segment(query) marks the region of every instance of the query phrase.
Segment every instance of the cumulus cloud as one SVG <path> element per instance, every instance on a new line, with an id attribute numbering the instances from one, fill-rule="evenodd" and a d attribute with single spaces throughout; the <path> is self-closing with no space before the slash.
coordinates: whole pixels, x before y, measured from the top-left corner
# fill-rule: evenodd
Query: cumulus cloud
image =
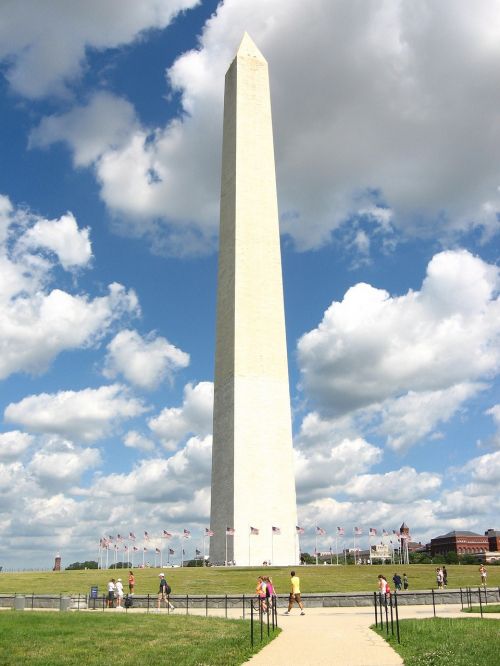
<path id="1" fill-rule="evenodd" d="M 381 407 L 380 416 L 382 422 L 377 431 L 381 434 L 387 436 L 387 445 L 394 450 L 403 451 L 432 433 L 438 425 L 448 422 L 467 401 L 481 390 L 486 388 L 486 385 L 478 383 L 464 383 L 453 386 L 446 390 L 414 392 L 410 391 L 405 395 L 397 399 L 385 401 Z"/>
<path id="2" fill-rule="evenodd" d="M 219 164 L 224 75 L 244 31 L 248 30 L 270 63 L 276 149 L 283 228 L 301 249 L 315 248 L 330 241 L 332 233 L 348 220 L 369 216 L 376 234 L 391 234 L 395 230 L 426 237 L 432 232 L 444 237 L 477 227 L 488 237 L 499 231 L 497 111 L 500 101 L 500 91 L 492 90 L 491 77 L 500 53 L 496 0 L 483 0 L 473 6 L 465 1 L 422 2 L 417 6 L 397 0 L 346 5 L 342 0 L 314 0 L 306 5 L 300 0 L 259 0 L 225 0 L 204 26 L 198 48 L 181 55 L 168 71 L 169 88 L 180 95 L 183 114 L 158 129 L 134 127 L 127 142 L 113 143 L 114 132 L 104 133 L 109 146 L 97 159 L 91 150 L 84 160 L 93 159 L 103 199 L 124 221 L 136 218 L 135 231 L 156 237 L 157 249 L 172 253 L 200 252 L 216 230 Z M 90 124 L 83 120 L 81 130 L 67 117 L 41 127 L 39 141 L 67 140 L 81 160 L 81 144 Z M 361 228 L 351 240 L 366 257 L 371 241 Z M 30 46 L 8 74 L 15 85 L 17 68 L 32 54 Z M 111 32 L 111 36 L 121 30 L 121 18 Z M 24 44 L 29 47 L 34 37 L 27 35 Z M 97 137 L 104 136 L 101 127 L 94 128 Z M 117 128 L 123 123 L 123 116 L 117 117 Z"/>
<path id="3" fill-rule="evenodd" d="M 101 455 L 98 449 L 77 447 L 70 441 L 54 438 L 48 440 L 43 447 L 36 451 L 27 468 L 33 477 L 39 484 L 54 493 L 62 488 L 70 486 L 79 482 L 83 473 L 90 469 L 97 467 L 101 462 Z"/>
<path id="4" fill-rule="evenodd" d="M 187 367 L 190 359 L 189 355 L 170 343 L 163 337 L 150 334 L 143 339 L 137 331 L 127 330 L 121 330 L 107 346 L 108 353 L 106 359 L 105 377 L 113 378 L 120 374 L 129 382 L 143 389 L 154 389 L 166 378 L 171 380 L 174 372 L 179 369 Z"/>
<path id="5" fill-rule="evenodd" d="M 18 423 L 31 432 L 56 434 L 66 438 L 90 442 L 99 439 L 109 432 L 111 428 L 121 422 L 144 413 L 147 409 L 141 401 L 131 396 L 126 387 L 116 384 L 93 389 L 89 388 L 79 391 L 63 391 L 53 394 L 44 393 L 27 397 L 16 403 L 10 403 L 5 409 L 4 418 L 7 423 Z"/>
<path id="6" fill-rule="evenodd" d="M 9 3 L 0 8 L 0 60 L 6 61 L 6 76 L 13 89 L 26 97 L 35 98 L 51 93 L 63 93 L 66 83 L 79 76 L 84 65 L 87 50 L 91 49 L 100 51 L 111 48 L 116 48 L 134 41 L 146 30 L 166 27 L 179 12 L 195 6 L 199 0 L 144 0 L 139 4 L 133 0 L 112 0 L 105 3 L 94 0 L 69 5 L 63 0 L 49 0 L 42 4 L 34 0 L 21 3 Z"/>
<path id="7" fill-rule="evenodd" d="M 92 255 L 88 228 L 79 229 L 76 220 L 70 212 L 56 220 L 39 220 L 20 237 L 16 249 L 17 253 L 29 250 L 45 249 L 55 253 L 62 267 L 66 270 L 76 267 L 85 266 L 89 263 Z"/>
<path id="8" fill-rule="evenodd" d="M 492 407 L 486 411 L 486 414 L 492 417 L 493 420 L 496 427 L 496 432 L 489 438 L 488 443 L 495 448 L 500 448 L 500 404 L 497 404 Z"/>
<path id="9" fill-rule="evenodd" d="M 448 395 L 440 394 L 442 404 L 447 403 L 450 413 L 475 390 L 469 383 L 481 377 L 491 377 L 499 370 L 500 302 L 498 295 L 498 269 L 465 251 L 447 251 L 435 255 L 430 263 L 420 292 L 411 291 L 402 296 L 392 297 L 385 291 L 366 284 L 358 284 L 348 290 L 342 301 L 332 303 L 318 327 L 302 336 L 298 343 L 298 357 L 304 390 L 326 413 L 340 414 L 402 396 L 410 391 L 420 393 L 420 398 L 406 396 L 407 408 L 426 398 L 425 392 L 445 391 L 454 388 Z M 387 409 L 388 431 L 396 425 L 398 408 L 396 403 Z"/>
<path id="10" fill-rule="evenodd" d="M 108 286 L 108 295 L 92 298 L 85 294 L 73 295 L 58 288 L 50 289 L 54 268 L 59 265 L 66 269 L 86 267 L 92 258 L 88 229 L 79 229 L 71 212 L 56 220 L 48 220 L 23 209 L 16 209 L 6 196 L 0 199 L 0 271 L 3 277 L 0 286 L 0 380 L 16 372 L 42 373 L 60 352 L 95 345 L 116 321 L 140 313 L 136 294 L 116 282 Z"/>
<path id="11" fill-rule="evenodd" d="M 408 467 L 403 468 L 382 474 L 365 474 L 355 477 L 350 483 L 345 486 L 344 491 L 347 495 L 365 501 L 371 500 L 376 501 L 380 499 L 389 504 L 399 504 L 403 502 L 410 502 L 420 499 L 426 499 L 441 487 L 441 478 L 439 474 L 426 472 L 418 473 L 414 468 Z"/>
<path id="12" fill-rule="evenodd" d="M 0 461 L 13 461 L 19 459 L 29 448 L 33 442 L 33 437 L 26 433 L 16 430 L 8 432 L 0 433 Z"/>
<path id="13" fill-rule="evenodd" d="M 342 485 L 351 481 L 354 476 L 369 469 L 383 458 L 381 449 L 370 444 L 359 437 L 356 441 L 346 439 L 323 452 L 318 451 L 311 453 L 296 452 L 295 459 L 295 468 L 297 491 L 302 501 L 307 498 L 317 497 L 335 493 Z"/>
<path id="14" fill-rule="evenodd" d="M 136 431 L 130 431 L 126 433 L 123 442 L 126 447 L 138 449 L 144 451 L 152 451 L 155 449 L 155 445 L 153 441 L 149 439 L 140 433 Z"/>
<path id="15" fill-rule="evenodd" d="M 211 434 L 212 430 L 213 404 L 213 382 L 201 382 L 195 385 L 189 383 L 185 387 L 182 407 L 166 408 L 157 416 L 149 420 L 148 425 L 151 430 L 167 450 L 175 449 L 180 441 L 189 434 L 196 434 L 200 436 Z"/>

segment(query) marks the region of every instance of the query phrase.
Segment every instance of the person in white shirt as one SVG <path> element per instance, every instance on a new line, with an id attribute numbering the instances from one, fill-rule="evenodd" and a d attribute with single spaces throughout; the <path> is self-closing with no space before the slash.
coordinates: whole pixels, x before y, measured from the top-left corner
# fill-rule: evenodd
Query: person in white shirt
<path id="1" fill-rule="evenodd" d="M 108 588 L 107 604 L 108 608 L 113 608 L 114 606 L 115 592 L 116 588 L 115 581 L 114 579 L 110 579 L 108 583 Z"/>
<path id="2" fill-rule="evenodd" d="M 116 590 L 117 605 L 115 606 L 118 608 L 122 608 L 123 597 L 124 595 L 123 590 L 123 586 L 121 578 L 118 578 L 115 586 Z"/>

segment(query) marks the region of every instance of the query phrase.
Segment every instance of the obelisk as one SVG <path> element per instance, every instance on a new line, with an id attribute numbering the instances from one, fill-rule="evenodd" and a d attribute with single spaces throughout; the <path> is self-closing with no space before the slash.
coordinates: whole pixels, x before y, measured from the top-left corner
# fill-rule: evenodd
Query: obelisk
<path id="1" fill-rule="evenodd" d="M 212 476 L 210 558 L 213 563 L 234 562 L 238 565 L 261 565 L 265 561 L 283 565 L 298 563 L 297 518 L 281 261 L 270 94 L 267 62 L 246 32 L 225 78 L 219 253 Z M 234 536 L 227 535 L 227 528 L 234 529 Z"/>

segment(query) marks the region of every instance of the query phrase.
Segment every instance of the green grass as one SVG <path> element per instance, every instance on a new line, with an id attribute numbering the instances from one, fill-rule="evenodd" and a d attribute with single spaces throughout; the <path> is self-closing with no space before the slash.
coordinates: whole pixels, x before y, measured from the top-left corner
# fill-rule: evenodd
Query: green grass
<path id="1" fill-rule="evenodd" d="M 500 649 L 500 620 L 482 620 L 478 618 L 432 618 L 417 620 L 400 620 L 401 645 L 398 644 L 395 637 L 387 637 L 384 631 L 374 629 L 387 640 L 390 644 L 403 658 L 405 666 L 482 666 L 498 664 Z"/>
<path id="2" fill-rule="evenodd" d="M 100 613 L 69 613 L 35 612 L 23 613 L 7 611 L 0 613 L 0 666 L 18 666 L 23 663 L 32 666 L 101 666 L 111 664 L 123 666 L 156 666 L 160 663 L 169 663 L 178 666 L 235 666 L 243 663 L 268 642 L 266 637 L 262 644 L 258 640 L 253 650 L 250 645 L 250 627 L 249 622 L 189 616 L 175 617 L 171 616 L 133 615 L 107 615 Z"/>
<path id="3" fill-rule="evenodd" d="M 482 613 L 500 613 L 500 604 L 484 604 L 483 602 L 482 609 Z M 464 608 L 462 612 L 473 613 L 480 613 L 481 609 L 479 605 L 477 606 L 473 606 L 470 608 Z"/>
<path id="4" fill-rule="evenodd" d="M 297 568 L 301 581 L 302 593 L 375 591 L 378 573 L 384 573 L 390 580 L 395 572 L 407 572 L 410 582 L 410 590 L 435 588 L 435 565 L 387 566 L 310 566 Z M 266 567 L 261 569 L 255 568 L 180 568 L 164 570 L 174 594 L 253 594 L 257 575 L 262 572 L 271 575 L 279 593 L 289 592 L 290 568 Z M 128 570 L 90 570 L 78 571 L 12 573 L 0 572 L 0 593 L 76 594 L 89 592 L 91 585 L 98 585 L 100 594 L 105 591 L 105 586 L 110 577 L 121 577 L 126 582 Z M 469 586 L 477 588 L 479 580 L 478 567 L 474 565 L 449 565 L 448 570 L 448 588 Z M 158 574 L 160 569 L 134 569 L 136 580 L 136 594 L 156 593 L 158 588 Z M 500 567 L 488 567 L 488 585 L 492 587 L 500 586 Z"/>

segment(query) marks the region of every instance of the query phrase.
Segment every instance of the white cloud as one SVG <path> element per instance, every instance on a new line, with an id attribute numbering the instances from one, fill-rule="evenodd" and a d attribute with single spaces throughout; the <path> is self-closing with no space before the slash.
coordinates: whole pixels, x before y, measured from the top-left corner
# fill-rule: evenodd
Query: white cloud
<path id="1" fill-rule="evenodd" d="M 188 384 L 185 387 L 182 407 L 166 408 L 156 417 L 149 420 L 148 424 L 150 429 L 160 440 L 167 450 L 175 449 L 180 441 L 186 436 L 193 433 L 202 436 L 212 433 L 213 402 L 213 382 L 201 382 L 196 385 Z"/>
<path id="2" fill-rule="evenodd" d="M 128 330 L 121 330 L 107 346 L 108 353 L 106 359 L 105 377 L 113 378 L 120 374 L 128 381 L 137 386 L 144 389 L 154 389 L 166 378 L 171 380 L 174 372 L 179 369 L 187 367 L 190 359 L 189 355 L 168 342 L 165 338 L 151 334 L 143 338 L 136 331 Z"/>
<path id="3" fill-rule="evenodd" d="M 78 483 L 83 473 L 90 469 L 97 467 L 101 462 L 101 455 L 98 449 L 77 447 L 71 442 L 56 438 L 50 440 L 40 449 L 33 456 L 27 470 L 40 485 L 53 493 L 59 489 Z"/>
<path id="4" fill-rule="evenodd" d="M 8 432 L 0 433 L 0 461 L 13 461 L 19 459 L 29 448 L 33 442 L 33 437 L 26 433 L 16 430 Z"/>
<path id="5" fill-rule="evenodd" d="M 421 393 L 419 400 L 425 399 L 425 392 L 445 391 L 452 388 L 451 393 L 441 395 L 451 411 L 474 390 L 466 383 L 495 375 L 500 367 L 500 301 L 498 297 L 498 269 L 465 251 L 447 251 L 433 256 L 420 292 L 410 291 L 401 297 L 392 297 L 385 291 L 363 284 L 358 284 L 348 290 L 342 302 L 332 302 L 318 327 L 302 336 L 298 343 L 298 357 L 304 390 L 325 412 L 341 414 L 358 408 L 381 403 L 386 399 L 399 397 L 410 391 Z M 407 407 L 413 407 L 418 398 L 406 397 Z M 392 408 L 392 417 L 396 419 L 397 403 Z"/>
<path id="6" fill-rule="evenodd" d="M 138 449 L 144 451 L 151 451 L 155 449 L 155 445 L 153 441 L 147 438 L 136 431 L 130 431 L 126 433 L 123 441 L 126 447 Z"/>
<path id="7" fill-rule="evenodd" d="M 7 3 L 0 8 L 0 60 L 6 60 L 6 77 L 15 91 L 30 98 L 35 98 L 51 93 L 62 93 L 66 84 L 72 79 L 79 76 L 84 65 L 87 49 L 100 50 L 119 47 L 134 41 L 146 30 L 166 27 L 179 12 L 195 6 L 199 0 L 142 0 L 139 4 L 134 0 L 109 0 L 104 3 L 97 0 L 88 0 L 84 3 L 68 3 L 63 0 L 48 0 L 43 3 L 33 0 L 27 0 L 22 3 Z"/>
<path id="8" fill-rule="evenodd" d="M 88 265 L 92 255 L 88 228 L 80 230 L 74 217 L 70 212 L 56 220 L 39 220 L 25 232 L 18 242 L 16 252 L 22 252 L 27 250 L 48 249 L 56 254 L 62 267 L 66 270 L 76 267 Z"/>
<path id="9" fill-rule="evenodd" d="M 69 439 L 91 441 L 101 438 L 120 422 L 143 414 L 147 409 L 140 400 L 131 397 L 126 387 L 116 384 L 93 389 L 86 389 L 79 391 L 61 391 L 55 394 L 44 393 L 27 397 L 16 403 L 11 403 L 5 408 L 4 416 L 5 422 L 22 424 L 30 432 L 58 434 Z"/>
<path id="10" fill-rule="evenodd" d="M 447 423 L 467 401 L 481 390 L 487 387 L 482 384 L 477 384 L 464 383 L 455 385 L 446 390 L 434 391 L 409 392 L 400 398 L 383 402 L 380 415 L 383 423 L 376 429 L 379 433 L 387 436 L 387 445 L 394 450 L 403 451 L 432 433 L 437 425 Z"/>
<path id="11" fill-rule="evenodd" d="M 496 427 L 496 432 L 489 438 L 488 443 L 494 447 L 500 449 L 500 404 L 496 404 L 485 412 L 492 417 Z"/>
<path id="12" fill-rule="evenodd" d="M 297 491 L 302 500 L 313 497 L 319 497 L 338 492 L 340 486 L 351 482 L 355 475 L 367 470 L 382 459 L 382 450 L 370 444 L 363 439 L 359 438 L 354 440 L 346 439 L 331 447 L 325 447 L 324 451 L 305 452 L 296 450 L 295 457 L 295 468 Z"/>
<path id="13" fill-rule="evenodd" d="M 349 483 L 345 485 L 344 492 L 349 496 L 366 501 L 381 501 L 391 504 L 398 504 L 412 502 L 419 499 L 426 499 L 441 488 L 441 478 L 439 474 L 426 472 L 418 473 L 414 468 L 404 467 L 400 469 L 381 474 L 366 474 L 357 476 Z"/>
<path id="14" fill-rule="evenodd" d="M 46 220 L 23 209 L 15 209 L 7 197 L 1 197 L 0 202 L 0 271 L 2 275 L 0 286 L 0 380 L 15 372 L 43 372 L 61 351 L 95 345 L 117 320 L 138 314 L 139 308 L 136 294 L 115 283 L 108 286 L 108 295 L 91 299 L 87 294 L 72 295 L 60 289 L 49 289 L 54 278 L 53 269 L 60 263 L 64 269 L 87 266 L 92 256 L 88 229 L 79 229 L 71 212 L 56 220 Z M 40 250 L 50 250 L 50 256 L 40 254 Z"/>
<path id="15" fill-rule="evenodd" d="M 105 204 L 124 218 L 136 218 L 135 232 L 153 234 L 160 228 L 144 222 L 161 216 L 167 223 L 166 239 L 157 238 L 158 249 L 177 254 L 203 251 L 203 239 L 211 239 L 216 228 L 218 204 L 218 169 L 220 150 L 224 75 L 244 31 L 248 30 L 270 63 L 275 139 L 283 227 L 301 248 L 316 247 L 329 241 L 332 232 L 351 216 L 390 209 L 390 221 L 386 213 L 372 216 L 380 231 L 397 229 L 426 238 L 432 231 L 442 237 L 478 226 L 488 235 L 498 232 L 500 203 L 498 171 L 497 110 L 500 104 L 500 91 L 491 87 L 491 71 L 495 71 L 500 52 L 500 32 L 497 0 L 485 0 L 472 6 L 464 0 L 424 1 L 417 6 L 397 0 L 359 4 L 328 0 L 274 0 L 225 0 L 204 27 L 199 48 L 181 55 L 168 71 L 169 84 L 182 100 L 183 116 L 152 132 L 137 127 L 126 144 L 111 146 L 94 164 Z M 81 144 L 89 125 L 68 133 L 63 120 L 52 139 L 66 139 L 81 157 Z M 23 88 L 18 72 L 36 50 L 27 48 L 8 75 L 19 90 Z M 121 38 L 123 12 L 106 41 L 96 32 L 97 47 Z M 357 243 L 366 252 L 368 241 L 360 236 Z M 34 38 L 27 34 L 22 45 L 30 45 Z M 83 41 L 76 40 L 81 58 Z"/>
<path id="16" fill-rule="evenodd" d="M 110 474 L 98 482 L 99 492 L 115 496 L 134 496 L 135 501 L 151 503 L 164 502 L 184 503 L 192 498 L 194 492 L 210 485 L 211 454 L 211 436 L 203 438 L 191 437 L 183 448 L 168 459 L 158 458 L 143 460 L 128 474 Z"/>

